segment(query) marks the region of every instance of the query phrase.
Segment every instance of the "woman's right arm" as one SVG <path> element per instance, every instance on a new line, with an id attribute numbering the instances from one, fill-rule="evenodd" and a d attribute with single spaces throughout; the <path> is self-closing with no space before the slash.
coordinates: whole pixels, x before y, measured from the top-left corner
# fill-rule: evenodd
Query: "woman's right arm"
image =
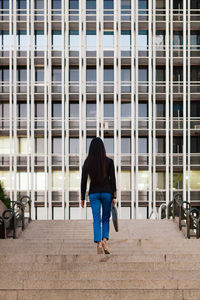
<path id="1" fill-rule="evenodd" d="M 109 173 L 111 188 L 112 186 L 113 198 L 114 199 L 116 199 L 116 184 L 115 171 L 114 164 L 113 160 L 112 160 L 110 168 L 110 173 Z"/>

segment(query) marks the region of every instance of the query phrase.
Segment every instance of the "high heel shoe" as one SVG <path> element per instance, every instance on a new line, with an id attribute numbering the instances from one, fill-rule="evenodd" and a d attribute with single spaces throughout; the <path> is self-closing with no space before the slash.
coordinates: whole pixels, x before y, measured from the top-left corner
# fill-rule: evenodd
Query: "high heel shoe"
<path id="1" fill-rule="evenodd" d="M 110 254 L 110 249 L 108 247 L 106 242 L 104 241 L 102 241 L 102 246 L 104 250 L 105 254 Z"/>
<path id="2" fill-rule="evenodd" d="M 98 245 L 100 244 L 97 244 L 97 254 L 103 254 L 103 251 L 102 244 Z"/>

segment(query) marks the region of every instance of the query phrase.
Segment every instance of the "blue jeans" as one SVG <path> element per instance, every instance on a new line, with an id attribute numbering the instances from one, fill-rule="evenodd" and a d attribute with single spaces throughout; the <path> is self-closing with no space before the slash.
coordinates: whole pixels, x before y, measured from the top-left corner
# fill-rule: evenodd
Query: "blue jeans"
<path id="1" fill-rule="evenodd" d="M 93 218 L 93 222 L 94 242 L 96 243 L 101 241 L 101 239 L 106 238 L 108 241 L 109 237 L 109 222 L 111 213 L 112 195 L 111 193 L 91 193 L 93 194 L 89 194 L 89 199 L 92 210 Z M 102 205 L 102 236 L 101 233 L 101 203 Z"/>

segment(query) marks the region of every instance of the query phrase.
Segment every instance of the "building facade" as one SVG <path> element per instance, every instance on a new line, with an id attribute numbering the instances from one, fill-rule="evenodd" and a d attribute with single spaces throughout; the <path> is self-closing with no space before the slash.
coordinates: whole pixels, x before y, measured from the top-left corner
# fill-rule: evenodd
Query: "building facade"
<path id="1" fill-rule="evenodd" d="M 116 167 L 117 194 L 120 218 L 148 218 L 152 212 L 157 212 L 160 205 L 169 202 L 175 193 L 179 192 L 194 206 L 200 206 L 200 36 L 200 0 L 194 0 L 78 0 L 0 0 L 0 178 L 13 201 L 24 195 L 30 195 L 32 200 L 32 219 L 66 219 L 91 218 L 91 211 L 89 201 L 83 210 L 80 206 L 80 182 L 82 165 L 87 153 L 91 139 L 96 136 L 100 136 L 105 144 L 107 155 L 113 159 Z"/>

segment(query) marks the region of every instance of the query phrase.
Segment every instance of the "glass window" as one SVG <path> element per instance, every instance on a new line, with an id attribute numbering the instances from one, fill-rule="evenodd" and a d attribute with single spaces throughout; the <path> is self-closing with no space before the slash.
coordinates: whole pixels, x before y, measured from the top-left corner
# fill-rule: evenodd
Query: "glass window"
<path id="1" fill-rule="evenodd" d="M 173 136 L 173 153 L 182 153 L 183 151 L 183 137 L 179 136 L 175 136 L 174 138 Z"/>
<path id="2" fill-rule="evenodd" d="M 28 174 L 25 172 L 17 172 L 16 176 L 17 190 L 23 191 L 24 189 L 24 191 L 27 190 L 28 186 Z M 29 183 L 30 181 L 30 175 L 31 175 L 29 172 Z"/>
<path id="3" fill-rule="evenodd" d="M 55 68 L 55 66 L 52 70 L 52 81 L 61 81 L 62 80 L 61 77 L 61 68 Z"/>
<path id="4" fill-rule="evenodd" d="M 191 70 L 190 79 L 192 81 L 200 81 L 200 68 L 196 66 L 191 66 Z"/>
<path id="5" fill-rule="evenodd" d="M 195 190 L 200 190 L 200 171 L 198 170 L 191 170 L 190 173 L 190 189 Z M 188 181 L 187 184 L 188 186 Z"/>
<path id="6" fill-rule="evenodd" d="M 73 170 L 69 170 L 69 190 L 72 191 L 78 191 L 80 188 L 80 172 L 78 171 Z"/>
<path id="7" fill-rule="evenodd" d="M 62 142 L 61 138 L 57 137 L 53 137 L 52 140 L 52 153 L 55 154 L 61 154 L 62 152 Z"/>
<path id="8" fill-rule="evenodd" d="M 10 49 L 10 38 L 9 31 L 7 30 L 0 30 L 0 49 L 4 50 L 5 51 Z"/>
<path id="9" fill-rule="evenodd" d="M 44 81 L 44 68 L 35 68 L 35 81 Z"/>
<path id="10" fill-rule="evenodd" d="M 55 118 L 61 118 L 62 116 L 62 107 L 61 103 L 57 102 L 53 102 L 52 105 L 52 117 Z"/>
<path id="11" fill-rule="evenodd" d="M 200 137 L 198 136 L 191 136 L 191 153 L 199 153 L 200 151 Z"/>
<path id="12" fill-rule="evenodd" d="M 17 71 L 17 81 L 27 81 L 27 69 L 23 68 L 18 68 Z"/>
<path id="13" fill-rule="evenodd" d="M 69 0 L 69 9 L 79 9 L 79 0 Z"/>
<path id="14" fill-rule="evenodd" d="M 138 116 L 142 118 L 144 118 L 148 117 L 148 103 L 139 103 L 138 106 Z"/>
<path id="15" fill-rule="evenodd" d="M 17 0 L 17 9 L 26 9 L 26 7 L 27 1 L 25 0 Z"/>
<path id="16" fill-rule="evenodd" d="M 191 104 L 191 117 L 200 117 L 200 101 L 192 101 Z"/>
<path id="17" fill-rule="evenodd" d="M 139 191 L 144 190 L 148 190 L 149 188 L 149 172 L 147 171 L 139 171 L 138 174 L 137 181 L 138 185 L 138 189 Z"/>
<path id="18" fill-rule="evenodd" d="M 0 81 L 5 81 L 3 82 L 9 81 L 9 69 L 7 68 L 4 68 L 0 69 Z"/>
<path id="19" fill-rule="evenodd" d="M 42 30 L 36 30 L 35 33 L 35 42 L 36 50 L 43 50 L 41 51 L 45 50 L 45 44 L 44 31 Z"/>
<path id="20" fill-rule="evenodd" d="M 44 154 L 44 138 L 35 138 L 35 153 L 38 154 Z"/>
<path id="21" fill-rule="evenodd" d="M 86 44 L 87 50 L 94 50 L 92 51 L 96 50 L 96 39 L 97 41 L 96 31 L 94 30 L 87 30 L 86 33 Z"/>
<path id="22" fill-rule="evenodd" d="M 155 148 L 156 152 L 157 153 L 165 153 L 165 139 L 164 137 L 160 137 L 158 138 L 157 136 L 156 141 L 156 150 Z"/>
<path id="23" fill-rule="evenodd" d="M 176 9 L 183 9 L 183 0 L 173 0 L 173 8 Z"/>
<path id="24" fill-rule="evenodd" d="M 86 106 L 86 117 L 89 118 L 87 117 L 91 118 L 95 118 L 96 116 L 96 103 L 87 103 Z"/>
<path id="25" fill-rule="evenodd" d="M 131 153 L 131 138 L 129 137 L 121 137 L 121 153 Z"/>
<path id="26" fill-rule="evenodd" d="M 164 190 L 165 188 L 165 173 L 163 172 L 156 172 L 155 175 L 156 186 L 156 190 Z"/>
<path id="27" fill-rule="evenodd" d="M 17 32 L 18 48 L 18 49 L 23 50 L 27 50 L 28 43 L 27 36 L 27 32 L 24 30 L 18 30 Z"/>
<path id="28" fill-rule="evenodd" d="M 52 171 L 52 190 L 55 190 L 53 191 L 58 190 L 56 191 L 62 190 L 63 180 L 64 180 L 63 176 L 62 171 Z"/>
<path id="29" fill-rule="evenodd" d="M 52 33 L 52 49 L 55 50 L 62 50 L 62 41 L 61 30 L 53 30 Z"/>
<path id="30" fill-rule="evenodd" d="M 183 173 L 173 173 L 173 190 L 182 189 L 183 187 Z"/>
<path id="31" fill-rule="evenodd" d="M 165 117 L 165 103 L 156 103 L 156 117 Z"/>
<path id="32" fill-rule="evenodd" d="M 9 104 L 7 103 L 0 103 L 0 119 L 3 118 L 9 118 Z"/>
<path id="33" fill-rule="evenodd" d="M 147 13 L 148 5 L 148 0 L 138 0 L 139 2 L 138 1 L 139 14 L 146 14 Z"/>
<path id="34" fill-rule="evenodd" d="M 138 80 L 141 81 L 148 81 L 148 68 L 144 67 L 139 67 L 138 72 Z"/>
<path id="35" fill-rule="evenodd" d="M 0 9 L 9 9 L 9 0 L 1 0 L 0 3 Z"/>
<path id="36" fill-rule="evenodd" d="M 73 67 L 74 68 L 70 67 L 69 72 L 69 81 L 79 81 L 79 69 L 76 67 L 77 68 Z"/>
<path id="37" fill-rule="evenodd" d="M 79 138 L 69 138 L 69 153 L 76 154 L 80 153 L 79 152 Z"/>
<path id="38" fill-rule="evenodd" d="M 115 153 L 114 152 L 114 138 L 112 137 L 104 137 L 104 142 L 106 153 L 111 154 Z"/>
<path id="39" fill-rule="evenodd" d="M 19 138 L 18 141 L 18 153 L 21 154 L 28 154 L 27 147 L 27 138 Z"/>
<path id="40" fill-rule="evenodd" d="M 114 7 L 114 5 L 113 0 L 104 0 L 104 9 L 113 9 Z"/>
<path id="41" fill-rule="evenodd" d="M 52 9 L 61 9 L 61 0 L 52 0 Z"/>
<path id="42" fill-rule="evenodd" d="M 121 71 L 121 81 L 131 81 L 131 68 L 130 67 L 126 67 L 122 66 Z"/>
<path id="43" fill-rule="evenodd" d="M 93 138 L 94 137 L 87 137 L 86 140 L 86 152 L 90 152 L 89 151 L 90 144 Z"/>
<path id="44" fill-rule="evenodd" d="M 79 103 L 69 103 L 69 116 L 72 117 L 78 118 L 79 116 Z"/>
<path id="45" fill-rule="evenodd" d="M 11 188 L 10 173 L 10 171 L 0 171 L 0 180 L 2 184 L 3 182 L 3 186 L 5 187 L 5 190 L 10 190 Z M 12 185 L 13 187 L 13 184 Z"/>
<path id="46" fill-rule="evenodd" d="M 147 50 L 148 42 L 148 31 L 146 30 L 139 30 L 139 34 L 137 36 L 138 40 L 137 38 L 137 44 L 138 50 L 145 51 Z"/>
<path id="47" fill-rule="evenodd" d="M 104 103 L 104 117 L 114 117 L 114 104 L 112 103 Z"/>
<path id="48" fill-rule="evenodd" d="M 10 152 L 10 139 L 9 137 L 5 137 L 1 136 L 0 139 L 0 154 L 9 154 Z"/>
<path id="49" fill-rule="evenodd" d="M 69 33 L 69 49 L 72 50 L 79 50 L 79 31 L 77 30 L 70 30 Z"/>
<path id="50" fill-rule="evenodd" d="M 121 30 L 120 40 L 120 44 L 121 50 L 123 50 L 130 51 L 131 47 L 131 31 L 129 30 Z"/>
<path id="51" fill-rule="evenodd" d="M 183 81 L 183 67 L 174 67 L 173 70 L 173 80 L 176 81 Z"/>
<path id="52" fill-rule="evenodd" d="M 19 103 L 17 104 L 18 108 L 18 117 L 22 118 L 26 118 L 27 116 L 27 104 L 25 103 Z"/>
<path id="53" fill-rule="evenodd" d="M 138 153 L 143 154 L 149 153 L 148 152 L 148 138 L 146 137 L 139 137 L 138 140 Z"/>
<path id="54" fill-rule="evenodd" d="M 43 9 L 44 7 L 44 0 L 35 0 L 35 9 Z"/>
<path id="55" fill-rule="evenodd" d="M 112 31 L 104 31 L 103 40 L 103 49 L 106 50 L 110 50 L 112 49 L 113 51 L 114 47 L 114 32 Z"/>
<path id="56" fill-rule="evenodd" d="M 86 0 L 86 9 L 96 9 L 96 0 Z"/>
<path id="57" fill-rule="evenodd" d="M 39 117 L 44 117 L 44 103 L 35 103 L 35 117 L 41 118 Z"/>
<path id="58" fill-rule="evenodd" d="M 45 173 L 43 172 L 38 172 L 34 173 L 34 189 L 37 191 L 41 190 L 39 191 L 41 191 L 45 190 Z"/>
<path id="59" fill-rule="evenodd" d="M 183 32 L 181 31 L 174 31 L 173 34 L 173 45 L 176 46 L 177 46 L 183 45 Z M 176 47 L 173 47 L 175 48 L 176 48 Z M 178 48 L 179 48 L 178 46 L 177 49 Z"/>
<path id="60" fill-rule="evenodd" d="M 96 81 L 96 68 L 92 67 L 87 67 L 86 72 L 86 81 Z"/>
<path id="61" fill-rule="evenodd" d="M 113 66 L 104 66 L 104 81 L 114 81 L 114 71 Z"/>
<path id="62" fill-rule="evenodd" d="M 165 68 L 161 67 L 156 67 L 156 81 L 165 81 Z"/>
<path id="63" fill-rule="evenodd" d="M 121 103 L 121 117 L 131 117 L 131 103 L 129 102 L 125 103 Z"/>
<path id="64" fill-rule="evenodd" d="M 131 9 L 131 0 L 121 0 L 121 9 Z"/>
<path id="65" fill-rule="evenodd" d="M 131 189 L 131 172 L 129 171 L 121 171 L 121 190 L 124 191 L 130 191 Z"/>
<path id="66" fill-rule="evenodd" d="M 155 41 L 156 49 L 159 50 L 163 50 L 163 46 L 165 45 L 165 31 L 163 31 L 157 30 L 156 32 Z"/>
<path id="67" fill-rule="evenodd" d="M 180 118 L 178 117 L 183 117 L 183 102 L 174 102 L 173 105 L 173 117 L 177 117 Z"/>

